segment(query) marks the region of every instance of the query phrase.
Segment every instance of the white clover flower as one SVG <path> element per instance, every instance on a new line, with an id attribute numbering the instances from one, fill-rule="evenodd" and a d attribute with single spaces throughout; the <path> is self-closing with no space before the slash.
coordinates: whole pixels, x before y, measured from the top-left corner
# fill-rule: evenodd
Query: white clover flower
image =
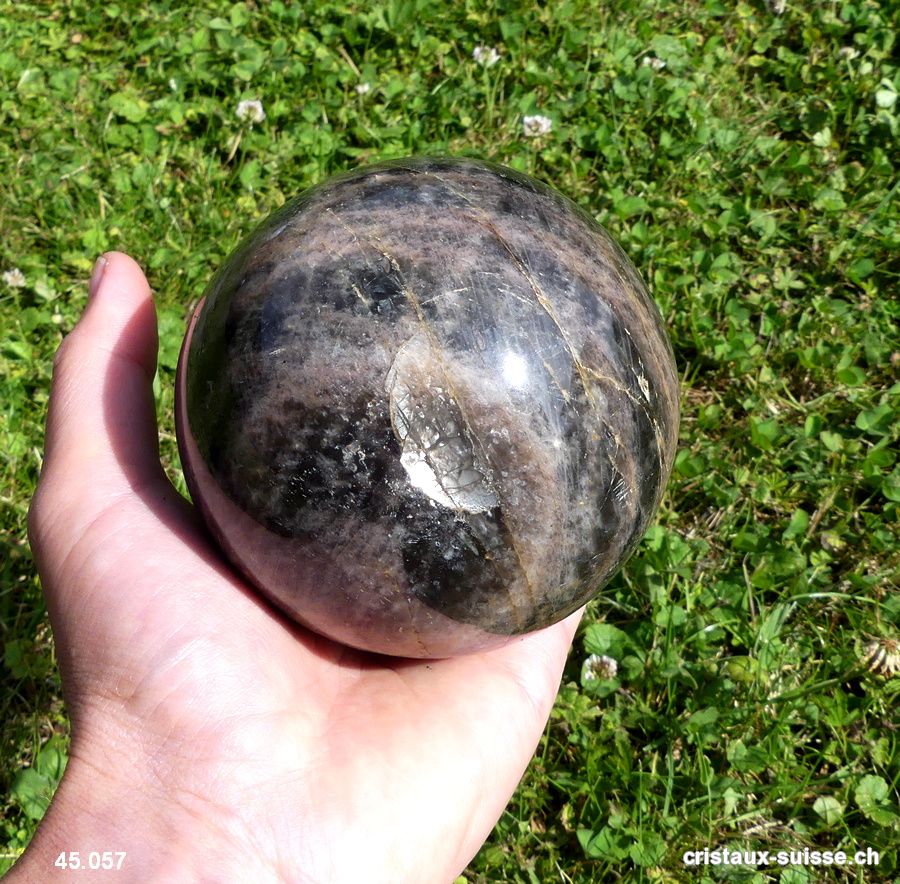
<path id="1" fill-rule="evenodd" d="M 485 67 L 491 67 L 499 61 L 500 57 L 499 51 L 494 47 L 487 47 L 483 45 L 477 45 L 473 50 L 472 57 L 475 62 Z"/>
<path id="2" fill-rule="evenodd" d="M 617 662 L 614 658 L 604 655 L 591 654 L 584 662 L 582 672 L 582 681 L 589 681 L 603 679 L 611 679 L 615 677 L 618 671 L 618 666 Z"/>
<path id="3" fill-rule="evenodd" d="M 859 52 L 854 46 L 844 46 L 839 50 L 838 54 L 841 59 L 852 60 L 859 56 Z"/>
<path id="4" fill-rule="evenodd" d="M 26 279 L 20 268 L 13 268 L 2 273 L 2 278 L 4 283 L 11 288 L 23 288 L 26 284 Z"/>
<path id="5" fill-rule="evenodd" d="M 648 66 L 658 71 L 666 67 L 666 62 L 658 57 L 652 56 L 644 56 L 642 62 L 643 66 Z"/>
<path id="6" fill-rule="evenodd" d="M 527 137 L 538 137 L 549 133 L 552 129 L 552 120 L 546 116 L 540 115 L 532 115 L 524 117 L 522 122 L 524 135 Z"/>
<path id="7" fill-rule="evenodd" d="M 178 91 L 178 84 L 175 78 L 169 78 L 168 85 L 171 91 Z"/>
<path id="8" fill-rule="evenodd" d="M 786 9 L 786 0 L 767 0 L 767 4 L 771 13 L 775 15 L 780 15 L 784 13 Z"/>
<path id="9" fill-rule="evenodd" d="M 369 93 L 371 88 L 370 84 L 367 82 L 363 82 L 356 85 L 355 90 L 357 94 L 361 96 Z"/>
<path id="10" fill-rule="evenodd" d="M 871 641 L 863 650 L 862 659 L 864 664 L 871 672 L 889 678 L 900 674 L 900 640 L 889 638 L 882 638 Z"/>
<path id="11" fill-rule="evenodd" d="M 254 123 L 262 122 L 266 117 L 263 107 L 262 102 L 258 100 L 243 100 L 237 105 L 236 115 L 239 120 Z"/>

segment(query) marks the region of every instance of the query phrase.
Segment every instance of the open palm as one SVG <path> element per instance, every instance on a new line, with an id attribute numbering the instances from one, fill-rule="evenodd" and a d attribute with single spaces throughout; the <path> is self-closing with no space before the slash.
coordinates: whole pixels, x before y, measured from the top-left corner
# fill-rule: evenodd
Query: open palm
<path id="1" fill-rule="evenodd" d="M 534 750 L 551 707 L 577 616 L 493 652 L 439 661 L 398 661 L 346 649 L 289 622 L 256 597 L 213 548 L 193 509 L 168 482 L 159 462 L 152 385 L 157 349 L 154 309 L 145 277 L 129 257 L 112 253 L 80 324 L 62 344 L 55 366 L 43 473 L 30 516 L 31 535 L 57 643 L 72 726 L 71 763 L 31 850 L 12 874 L 46 881 L 61 850 L 127 850 L 123 871 L 141 879 L 164 872 L 167 880 L 213 879 L 446 883 L 472 858 L 502 811 Z"/>

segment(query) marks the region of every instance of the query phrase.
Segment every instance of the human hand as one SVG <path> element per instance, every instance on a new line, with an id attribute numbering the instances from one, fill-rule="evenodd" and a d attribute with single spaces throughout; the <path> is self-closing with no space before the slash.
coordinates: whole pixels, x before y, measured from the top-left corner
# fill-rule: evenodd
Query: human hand
<path id="1" fill-rule="evenodd" d="M 530 759 L 549 714 L 579 615 L 492 652 L 438 661 L 411 661 L 379 657 L 343 647 L 289 622 L 260 599 L 221 559 L 192 508 L 173 488 L 160 465 L 152 385 L 158 345 L 150 289 L 138 265 L 124 254 L 112 253 L 98 264 L 86 313 L 61 346 L 54 368 L 43 469 L 29 517 L 30 536 L 50 613 L 72 727 L 69 765 L 48 813 L 8 880 L 50 881 L 60 851 L 127 851 L 120 873 L 97 872 L 107 880 L 286 880 L 310 882 L 448 882 L 462 870 L 488 836 Z"/>

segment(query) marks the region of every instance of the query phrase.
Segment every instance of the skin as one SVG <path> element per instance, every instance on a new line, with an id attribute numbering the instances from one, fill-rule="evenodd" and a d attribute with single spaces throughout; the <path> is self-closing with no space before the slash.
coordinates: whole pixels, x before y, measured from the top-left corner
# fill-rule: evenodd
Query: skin
<path id="1" fill-rule="evenodd" d="M 451 882 L 476 853 L 502 812 L 534 752 L 548 717 L 580 613 L 496 651 L 441 661 L 407 661 L 351 651 L 289 622 L 259 599 L 219 556 L 192 507 L 170 484 L 160 464 L 152 382 L 157 358 L 157 330 L 151 291 L 139 266 L 125 254 L 111 253 L 98 260 L 87 310 L 60 347 L 54 366 L 43 468 L 29 516 L 30 536 L 54 632 L 71 726 L 70 760 L 59 789 L 28 850 L 9 874 L 9 882 L 72 879 L 53 864 L 61 851 L 128 851 L 120 871 L 79 872 L 79 880 L 235 880 L 311 882 Z"/>

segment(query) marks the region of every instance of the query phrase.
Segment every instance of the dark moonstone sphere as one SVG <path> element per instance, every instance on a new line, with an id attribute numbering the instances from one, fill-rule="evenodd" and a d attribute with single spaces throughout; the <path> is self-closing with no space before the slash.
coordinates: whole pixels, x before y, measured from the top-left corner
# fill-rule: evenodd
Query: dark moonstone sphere
<path id="1" fill-rule="evenodd" d="M 310 189 L 274 213 L 243 242 L 212 280 L 185 340 L 178 376 L 177 423 L 181 455 L 190 493 L 225 555 L 257 590 L 302 624 L 347 646 L 405 657 L 443 657 L 491 648 L 560 620 L 593 597 L 636 547 L 656 510 L 673 464 L 678 424 L 678 377 L 661 317 L 632 264 L 602 228 L 569 200 L 536 180 L 506 168 L 472 160 L 416 158 L 359 169 Z"/>

